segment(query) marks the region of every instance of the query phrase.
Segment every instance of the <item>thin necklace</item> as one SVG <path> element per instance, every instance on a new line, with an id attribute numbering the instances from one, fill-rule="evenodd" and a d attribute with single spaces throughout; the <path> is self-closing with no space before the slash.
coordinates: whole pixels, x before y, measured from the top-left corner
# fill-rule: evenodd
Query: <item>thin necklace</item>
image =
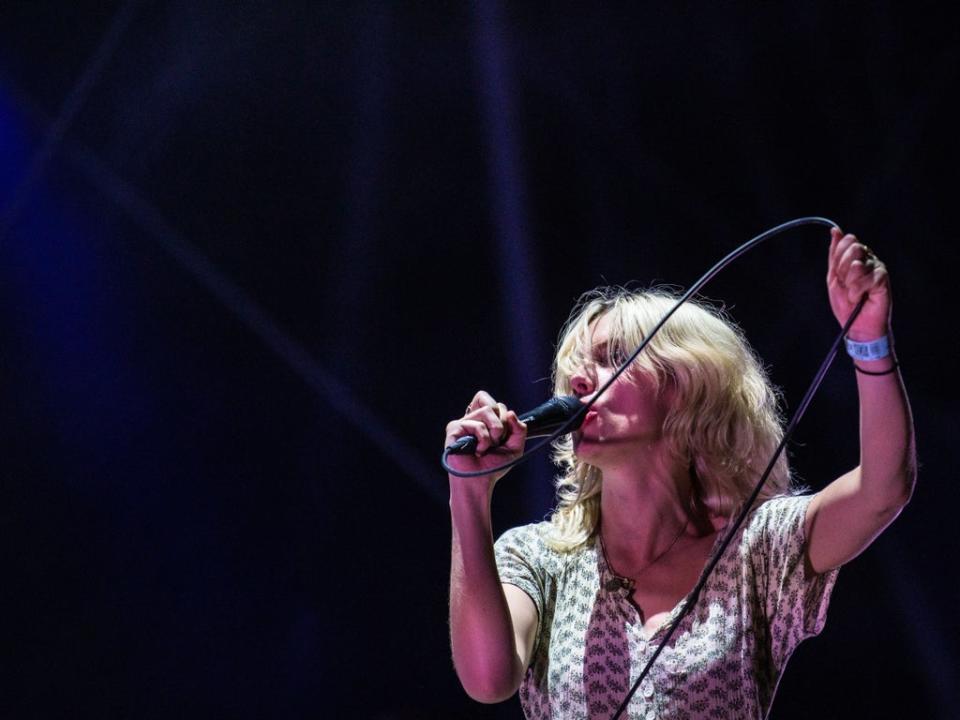
<path id="1" fill-rule="evenodd" d="M 632 592 L 635 587 L 637 578 L 650 567 L 655 564 L 667 554 L 671 551 L 687 528 L 690 520 L 688 515 L 685 524 L 681 527 L 679 532 L 667 547 L 639 570 L 631 577 L 622 576 L 615 569 L 610 561 L 606 551 L 602 530 L 598 533 L 602 555 L 608 568 L 615 577 L 607 582 L 604 587 L 608 591 L 614 591 L 620 588 L 624 588 Z"/>

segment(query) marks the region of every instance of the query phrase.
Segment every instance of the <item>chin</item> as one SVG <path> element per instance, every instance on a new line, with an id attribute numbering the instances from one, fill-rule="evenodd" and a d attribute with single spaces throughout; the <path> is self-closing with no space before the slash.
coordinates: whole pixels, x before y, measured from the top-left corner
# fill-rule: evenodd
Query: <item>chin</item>
<path id="1" fill-rule="evenodd" d="M 596 455 L 598 450 L 602 447 L 601 441 L 595 438 L 584 437 L 574 438 L 573 445 L 573 451 L 575 456 L 580 459 L 585 459 L 588 457 Z"/>

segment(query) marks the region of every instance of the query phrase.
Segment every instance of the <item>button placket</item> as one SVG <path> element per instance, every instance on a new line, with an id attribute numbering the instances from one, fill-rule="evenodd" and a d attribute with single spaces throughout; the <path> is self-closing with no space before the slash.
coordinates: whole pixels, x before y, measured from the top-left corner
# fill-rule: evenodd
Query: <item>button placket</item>
<path id="1" fill-rule="evenodd" d="M 650 700 L 654 695 L 654 688 L 652 682 L 648 676 L 641 684 L 640 691 L 644 698 Z"/>

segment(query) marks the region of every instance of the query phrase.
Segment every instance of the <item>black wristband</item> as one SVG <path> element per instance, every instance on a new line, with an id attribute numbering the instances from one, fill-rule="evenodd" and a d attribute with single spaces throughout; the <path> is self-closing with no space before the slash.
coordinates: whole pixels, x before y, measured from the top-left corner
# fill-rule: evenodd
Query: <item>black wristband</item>
<path id="1" fill-rule="evenodd" d="M 898 370 L 899 364 L 896 360 L 891 367 L 882 371 L 870 371 L 860 368 L 855 362 L 853 365 L 856 371 L 864 375 L 879 376 L 890 374 Z"/>

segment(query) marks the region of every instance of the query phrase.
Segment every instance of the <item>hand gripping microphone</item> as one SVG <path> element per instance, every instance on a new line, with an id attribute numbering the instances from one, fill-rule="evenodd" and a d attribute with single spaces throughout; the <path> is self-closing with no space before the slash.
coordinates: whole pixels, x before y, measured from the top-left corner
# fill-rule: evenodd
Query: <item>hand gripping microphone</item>
<path id="1" fill-rule="evenodd" d="M 540 405 L 518 416 L 520 422 L 526 425 L 529 438 L 549 436 L 573 418 L 584 406 L 577 395 L 566 395 L 552 398 Z M 449 454 L 471 454 L 475 452 L 478 440 L 471 434 L 460 438 L 447 448 Z M 566 429 L 571 432 L 579 428 L 583 421 L 583 414 Z"/>

